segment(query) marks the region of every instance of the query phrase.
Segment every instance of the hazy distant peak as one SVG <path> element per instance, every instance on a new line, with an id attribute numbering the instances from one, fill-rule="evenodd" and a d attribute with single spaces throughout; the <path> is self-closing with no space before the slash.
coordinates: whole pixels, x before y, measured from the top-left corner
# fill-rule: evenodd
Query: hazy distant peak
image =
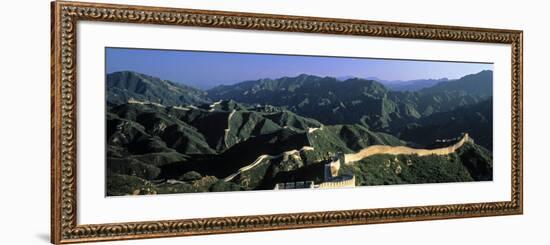
<path id="1" fill-rule="evenodd" d="M 343 76 L 335 77 L 337 80 L 344 81 L 355 78 L 357 78 L 357 76 L 353 76 L 349 75 L 347 76 Z"/>
<path id="2" fill-rule="evenodd" d="M 488 96 L 492 96 L 493 90 L 492 91 L 493 79 L 493 72 L 490 70 L 483 70 L 482 72 L 467 75 L 455 80 L 450 80 L 443 82 L 437 84 L 428 88 L 425 88 L 419 91 L 426 93 L 439 93 L 447 91 L 461 91 L 468 94 Z"/>

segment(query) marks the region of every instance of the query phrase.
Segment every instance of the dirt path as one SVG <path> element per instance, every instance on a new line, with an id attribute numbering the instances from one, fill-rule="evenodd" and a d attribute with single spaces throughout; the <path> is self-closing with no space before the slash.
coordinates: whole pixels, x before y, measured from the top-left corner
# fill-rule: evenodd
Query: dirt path
<path id="1" fill-rule="evenodd" d="M 395 155 L 406 154 L 410 155 L 412 154 L 416 154 L 420 156 L 433 155 L 431 154 L 440 155 L 446 155 L 454 152 L 458 149 L 465 143 L 471 141 L 471 139 L 468 134 L 465 134 L 462 139 L 453 145 L 447 147 L 435 149 L 417 149 L 404 146 L 397 146 L 375 145 L 367 147 L 356 153 L 350 154 L 345 154 L 345 160 L 346 164 L 351 164 L 354 162 L 359 161 L 367 157 L 377 154 L 386 154 Z"/>

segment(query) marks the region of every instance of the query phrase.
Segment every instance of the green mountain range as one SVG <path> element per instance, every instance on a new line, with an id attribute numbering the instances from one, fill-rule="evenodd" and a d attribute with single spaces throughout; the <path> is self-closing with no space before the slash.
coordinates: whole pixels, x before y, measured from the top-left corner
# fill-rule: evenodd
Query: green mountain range
<path id="1" fill-rule="evenodd" d="M 456 80 L 444 81 L 431 87 L 414 92 L 391 91 L 376 81 L 355 78 L 341 81 L 334 78 L 303 75 L 278 79 L 263 79 L 218 87 L 205 91 L 135 72 L 118 72 L 107 75 L 107 111 L 106 115 L 107 165 L 107 195 L 149 194 L 270 189 L 277 183 L 300 181 L 322 182 L 324 177 L 324 164 L 337 153 L 354 153 L 373 145 L 424 147 L 437 147 L 437 140 L 445 139 L 445 146 L 451 144 L 448 140 L 467 132 L 475 139 L 447 157 L 404 155 L 394 156 L 381 154 L 366 158 L 353 165 L 343 167 L 342 171 L 356 176 L 358 185 L 446 182 L 492 180 L 492 174 L 492 141 L 492 116 L 491 90 L 486 89 L 486 83 L 493 83 L 489 70 Z M 472 92 L 476 79 L 482 87 Z"/>
<path id="2" fill-rule="evenodd" d="M 492 100 L 486 100 L 476 104 L 464 106 L 453 110 L 434 114 L 422 118 L 413 123 L 408 124 L 407 127 L 400 131 L 399 136 L 401 139 L 417 143 L 422 146 L 432 148 L 442 145 L 435 142 L 439 139 L 447 139 L 455 137 L 463 132 L 467 131 L 476 141 L 476 143 L 491 151 L 492 149 L 492 134 L 492 128 L 493 118 L 492 109 L 493 107 Z"/>
<path id="3" fill-rule="evenodd" d="M 285 77 L 278 79 L 264 79 L 244 82 L 233 85 L 219 86 L 208 91 L 208 96 L 213 100 L 230 99 L 249 104 L 270 105 L 282 107 L 303 116 L 313 118 L 325 124 L 361 124 L 373 130 L 386 132 L 398 135 L 403 128 L 412 123 L 419 123 L 420 119 L 437 113 L 451 111 L 460 107 L 477 104 L 492 98 L 492 71 L 483 71 L 476 74 L 469 75 L 456 80 L 445 80 L 431 87 L 422 89 L 416 92 L 390 91 L 379 82 L 357 78 L 353 78 L 343 81 L 330 77 L 319 77 L 304 74 L 296 77 Z"/>

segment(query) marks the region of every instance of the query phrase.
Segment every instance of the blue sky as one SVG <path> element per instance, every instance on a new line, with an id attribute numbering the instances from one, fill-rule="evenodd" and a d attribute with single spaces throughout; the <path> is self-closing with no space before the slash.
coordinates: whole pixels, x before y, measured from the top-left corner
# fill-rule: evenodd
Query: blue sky
<path id="1" fill-rule="evenodd" d="M 336 77 L 353 76 L 365 78 L 370 77 L 375 77 L 385 80 L 403 80 L 448 78 L 453 79 L 484 70 L 492 70 L 493 65 L 485 63 L 472 63 L 429 61 L 336 57 L 261 54 L 194 51 L 185 51 L 115 48 L 106 48 L 106 73 L 130 70 L 205 89 L 222 84 L 231 84 L 248 80 L 254 80 L 262 78 L 275 78 L 305 74 Z"/>

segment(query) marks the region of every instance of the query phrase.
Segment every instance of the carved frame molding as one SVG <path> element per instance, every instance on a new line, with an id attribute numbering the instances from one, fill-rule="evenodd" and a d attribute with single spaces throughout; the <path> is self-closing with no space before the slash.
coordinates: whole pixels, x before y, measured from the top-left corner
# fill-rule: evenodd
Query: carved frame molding
<path id="1" fill-rule="evenodd" d="M 288 229 L 412 221 L 519 214 L 523 214 L 523 106 L 522 101 L 523 31 L 434 25 L 355 20 L 246 13 L 106 4 L 56 1 L 51 4 L 52 21 L 51 60 L 51 243 L 67 243 L 179 236 Z M 77 97 L 76 91 L 77 53 L 77 21 L 125 22 L 129 23 L 173 25 L 223 28 L 350 35 L 494 43 L 511 44 L 512 124 L 511 201 L 424 206 L 333 211 L 209 218 L 83 225 L 77 225 L 76 133 Z"/>

